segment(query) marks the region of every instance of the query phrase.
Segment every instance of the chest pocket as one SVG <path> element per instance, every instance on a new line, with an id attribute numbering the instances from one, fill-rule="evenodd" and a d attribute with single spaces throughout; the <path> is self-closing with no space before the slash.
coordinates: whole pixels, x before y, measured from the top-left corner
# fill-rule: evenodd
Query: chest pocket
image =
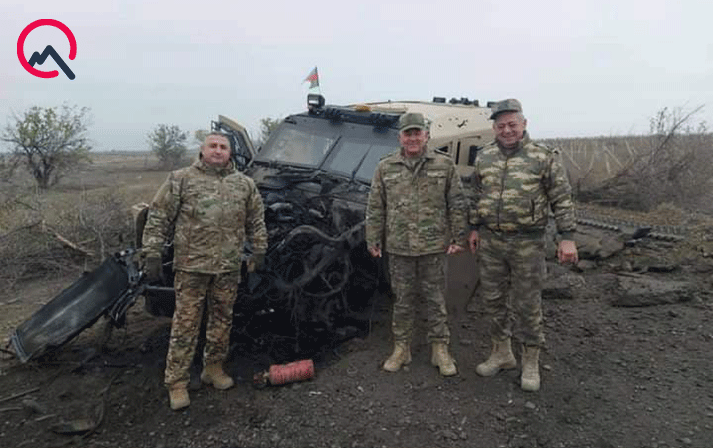
<path id="1" fill-rule="evenodd" d="M 515 181 L 516 185 L 519 184 L 518 188 L 521 189 L 526 197 L 534 202 L 542 199 L 545 195 L 545 183 L 543 171 L 539 165 L 535 165 L 523 172 L 523 175 L 519 176 Z"/>
<path id="2" fill-rule="evenodd" d="M 490 196 L 495 197 L 499 196 L 499 193 L 502 186 L 502 176 L 501 172 L 488 171 L 489 172 L 482 173 L 478 181 L 477 187 L 486 197 Z"/>
<path id="3" fill-rule="evenodd" d="M 183 216 L 191 219 L 195 219 L 201 215 L 199 212 L 201 195 L 198 188 L 190 182 L 186 182 L 183 186 L 182 192 L 181 213 Z"/>
<path id="4" fill-rule="evenodd" d="M 208 180 L 204 179 L 196 179 L 196 181 L 188 183 L 184 191 L 184 203 L 182 207 L 183 212 L 189 216 L 197 222 L 201 222 L 206 224 L 219 222 L 223 214 L 223 199 L 221 195 L 220 185 L 212 179 Z"/>
<path id="5" fill-rule="evenodd" d="M 223 216 L 223 200 L 218 194 L 210 196 L 203 197 L 198 200 L 196 210 L 196 216 L 203 221 L 217 223 Z"/>
<path id="6" fill-rule="evenodd" d="M 246 212 L 249 194 L 249 189 L 244 183 L 236 182 L 228 182 L 224 185 L 225 191 L 225 196 L 223 204 L 223 209 L 227 219 L 231 221 L 231 225 L 237 224 L 240 228 L 244 222 L 245 224 L 246 216 Z"/>
<path id="7" fill-rule="evenodd" d="M 397 192 L 401 189 L 399 186 L 403 181 L 402 173 L 398 172 L 386 172 L 383 176 L 383 182 L 386 189 L 387 193 Z"/>
<path id="8" fill-rule="evenodd" d="M 383 176 L 383 180 L 386 184 L 386 182 L 391 182 L 400 178 L 400 172 L 385 172 Z"/>
<path id="9" fill-rule="evenodd" d="M 441 189 L 445 188 L 446 183 L 447 179 L 447 170 L 439 170 L 435 171 L 427 171 L 426 176 L 427 183 L 429 188 L 433 187 L 437 187 Z"/>

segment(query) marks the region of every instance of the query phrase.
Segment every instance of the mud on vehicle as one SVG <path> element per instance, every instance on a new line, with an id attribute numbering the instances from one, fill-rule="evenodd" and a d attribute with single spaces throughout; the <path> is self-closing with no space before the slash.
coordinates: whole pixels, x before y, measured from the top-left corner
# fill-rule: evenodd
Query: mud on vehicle
<path id="1" fill-rule="evenodd" d="M 366 249 L 364 230 L 365 211 L 372 177 L 379 160 L 386 155 L 399 149 L 397 121 L 404 112 L 421 112 L 430 122 L 429 148 L 454 158 L 462 175 L 467 175 L 479 149 L 493 138 L 489 109 L 465 98 L 457 99 L 434 98 L 432 102 L 411 101 L 370 103 L 346 106 L 327 106 L 322 95 L 309 95 L 307 111 L 285 117 L 259 151 L 255 150 L 244 127 L 222 115 L 212 123 L 212 129 L 229 135 L 233 160 L 238 168 L 254 179 L 263 198 L 269 243 L 264 268 L 258 272 L 244 273 L 234 311 L 233 342 L 273 353 L 280 352 L 305 353 L 345 340 L 365 330 L 372 315 L 375 292 L 389 290 L 383 259 L 371 259 Z M 171 316 L 175 305 L 172 281 L 172 245 L 167 244 L 163 254 L 164 270 L 161 284 L 130 283 L 127 287 L 133 295 L 144 294 L 147 311 L 155 315 Z M 140 244 L 148 209 L 146 205 L 136 214 L 137 248 Z M 253 251 L 248 242 L 245 249 L 246 262 Z M 131 265 L 124 256 L 121 265 Z M 122 323 L 122 315 L 111 320 Z M 122 304 L 132 301 L 124 297 Z"/>

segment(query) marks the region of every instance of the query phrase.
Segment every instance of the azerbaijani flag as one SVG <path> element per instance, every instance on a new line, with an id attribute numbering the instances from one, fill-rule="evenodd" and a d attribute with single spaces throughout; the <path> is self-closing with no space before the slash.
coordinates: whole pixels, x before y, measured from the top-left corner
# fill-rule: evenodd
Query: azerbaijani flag
<path id="1" fill-rule="evenodd" d="M 310 89 L 315 87 L 319 87 L 319 79 L 317 67 L 315 66 L 314 68 L 304 80 L 303 83 L 309 81 L 310 83 Z"/>

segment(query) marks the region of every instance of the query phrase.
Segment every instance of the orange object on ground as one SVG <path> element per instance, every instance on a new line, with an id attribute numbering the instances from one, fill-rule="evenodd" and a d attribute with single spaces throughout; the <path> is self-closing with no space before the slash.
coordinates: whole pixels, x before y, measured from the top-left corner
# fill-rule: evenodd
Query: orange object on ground
<path id="1" fill-rule="evenodd" d="M 269 370 L 255 374 L 253 379 L 255 387 L 265 387 L 268 383 L 274 385 L 279 385 L 292 382 L 308 380 L 315 375 L 314 362 L 310 359 L 292 362 L 287 364 L 270 366 Z"/>
<path id="2" fill-rule="evenodd" d="M 271 365 L 268 372 L 268 379 L 271 385 L 278 385 L 291 382 L 308 380 L 313 377 L 315 373 L 314 364 L 310 358 L 306 360 L 302 360 L 282 365 Z"/>

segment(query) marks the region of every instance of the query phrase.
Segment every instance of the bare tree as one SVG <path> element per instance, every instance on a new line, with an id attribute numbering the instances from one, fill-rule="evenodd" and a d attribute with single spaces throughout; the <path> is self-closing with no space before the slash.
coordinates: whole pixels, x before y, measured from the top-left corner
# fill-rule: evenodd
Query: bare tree
<path id="1" fill-rule="evenodd" d="M 87 134 L 89 122 L 89 108 L 64 105 L 60 108 L 53 107 L 45 108 L 33 106 L 20 117 L 13 115 L 0 138 L 9 145 L 12 153 L 4 168 L 13 169 L 24 164 L 41 189 L 46 189 L 57 183 L 63 174 L 71 170 L 84 161 L 89 161 L 88 153 L 91 148 Z"/>
<path id="2" fill-rule="evenodd" d="M 152 151 L 156 154 L 162 165 L 167 168 L 174 168 L 180 165 L 187 153 L 186 143 L 189 132 L 183 131 L 176 125 L 159 124 L 148 135 L 148 141 Z"/>
<path id="3" fill-rule="evenodd" d="M 641 146 L 635 150 L 635 154 L 611 177 L 586 190 L 580 192 L 578 199 L 585 201 L 607 198 L 607 202 L 616 204 L 625 208 L 638 209 L 648 211 L 665 202 L 669 202 L 685 206 L 695 206 L 708 192 L 712 186 L 713 174 L 711 147 L 711 138 L 704 121 L 696 125 L 692 124 L 694 117 L 702 110 L 703 106 L 688 110 L 663 108 L 650 121 L 650 132 L 648 138 L 641 139 Z"/>

